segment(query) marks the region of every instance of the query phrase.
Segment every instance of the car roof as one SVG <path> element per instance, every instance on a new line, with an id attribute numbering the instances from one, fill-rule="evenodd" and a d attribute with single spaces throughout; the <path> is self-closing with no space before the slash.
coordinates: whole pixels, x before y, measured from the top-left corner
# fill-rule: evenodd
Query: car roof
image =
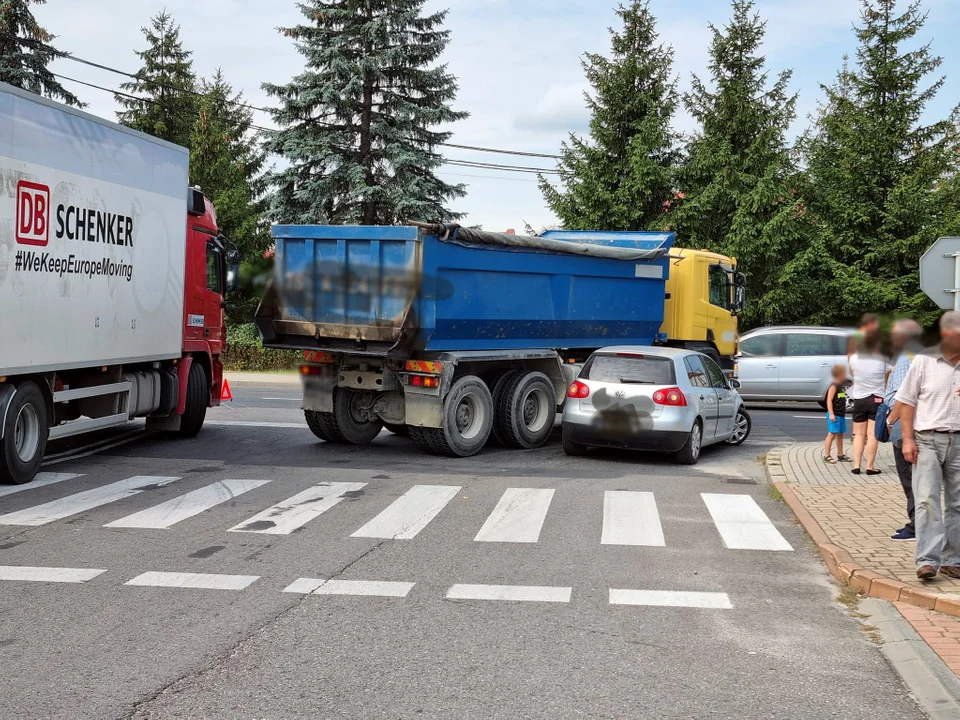
<path id="1" fill-rule="evenodd" d="M 698 353 L 692 350 L 659 346 L 611 346 L 596 350 L 593 354 L 603 354 L 632 353 L 664 357 L 670 357 L 675 358 Z"/>
<path id="2" fill-rule="evenodd" d="M 808 326 L 791 325 L 793 326 L 771 326 L 756 328 L 745 333 L 740 338 L 752 337 L 757 335 L 783 333 L 809 333 L 846 336 L 856 333 L 856 330 L 852 328 L 832 327 Z"/>

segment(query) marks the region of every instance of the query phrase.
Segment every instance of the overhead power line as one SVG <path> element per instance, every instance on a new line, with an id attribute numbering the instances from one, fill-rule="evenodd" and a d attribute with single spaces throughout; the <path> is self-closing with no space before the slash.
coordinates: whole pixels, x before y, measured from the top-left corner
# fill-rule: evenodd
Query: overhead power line
<path id="1" fill-rule="evenodd" d="M 86 59 L 57 49 L 40 41 L 8 34 L 0 33 L 3 39 L 12 40 L 29 47 L 41 48 L 54 54 L 57 58 L 67 60 L 136 80 L 139 82 L 200 97 L 205 97 L 203 93 L 155 80 L 145 80 L 136 74 Z M 478 152 L 550 159 L 561 159 L 561 156 L 552 154 L 513 150 L 452 143 L 440 143 L 441 146 Z M 225 98 L 225 102 L 234 106 L 268 114 L 274 113 L 271 109 L 258 106 L 236 100 Z M 124 97 L 124 93 L 112 91 Z M 87 84 L 80 81 L 74 80 L 80 84 Z M 322 124 L 329 124 L 322 121 L 316 121 Z M 143 98 L 134 98 L 143 102 Z"/>

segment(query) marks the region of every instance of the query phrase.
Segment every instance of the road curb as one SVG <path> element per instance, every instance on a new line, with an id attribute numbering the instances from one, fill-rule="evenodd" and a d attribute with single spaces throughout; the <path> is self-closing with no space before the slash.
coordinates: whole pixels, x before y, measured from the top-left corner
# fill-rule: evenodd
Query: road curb
<path id="1" fill-rule="evenodd" d="M 778 449 L 768 452 L 766 463 L 768 481 L 777 489 L 796 518 L 816 545 L 825 564 L 833 577 L 839 582 L 850 587 L 861 595 L 894 602 L 902 602 L 960 618 L 960 600 L 924 590 L 884 576 L 856 563 L 847 551 L 831 543 L 830 539 L 816 520 L 806 508 L 785 479 L 786 475 L 782 467 L 782 451 Z"/>

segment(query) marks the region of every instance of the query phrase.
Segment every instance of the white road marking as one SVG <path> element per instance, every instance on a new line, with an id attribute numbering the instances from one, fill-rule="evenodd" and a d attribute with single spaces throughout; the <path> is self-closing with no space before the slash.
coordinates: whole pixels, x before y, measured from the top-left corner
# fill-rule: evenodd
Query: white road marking
<path id="1" fill-rule="evenodd" d="M 616 605 L 674 607 L 717 609 L 731 609 L 732 605 L 727 593 L 703 592 L 668 591 L 619 589 L 609 589 L 609 604 Z"/>
<path id="2" fill-rule="evenodd" d="M 415 485 L 378 515 L 354 533 L 351 537 L 385 539 L 412 539 L 460 492 L 461 486 Z"/>
<path id="3" fill-rule="evenodd" d="M 105 527 L 165 529 L 181 521 L 199 514 L 215 506 L 268 483 L 268 480 L 225 479 L 155 506 L 106 524 Z"/>
<path id="4" fill-rule="evenodd" d="M 701 493 L 702 497 L 726 546 L 731 549 L 746 549 L 780 551 L 793 551 L 792 547 L 776 528 L 750 495 L 728 494 L 715 494 Z"/>
<path id="5" fill-rule="evenodd" d="M 374 596 L 381 597 L 406 597 L 416 583 L 404 582 L 372 581 L 360 581 L 331 579 L 324 583 L 318 588 L 314 590 L 312 594 L 323 595 Z"/>
<path id="6" fill-rule="evenodd" d="M 93 569 L 46 567 L 12 566 L 0 566 L 0 580 L 7 581 L 17 581 L 63 583 L 81 583 L 86 582 L 106 572 L 106 569 Z"/>
<path id="7" fill-rule="evenodd" d="M 795 415 L 794 418 L 799 419 L 822 420 L 826 419 L 824 415 L 819 415 L 815 416 L 811 415 Z"/>
<path id="8" fill-rule="evenodd" d="M 546 602 L 566 603 L 570 601 L 572 588 L 568 587 L 519 586 L 497 585 L 455 584 L 447 591 L 446 599 Z"/>
<path id="9" fill-rule="evenodd" d="M 37 474 L 33 481 L 29 483 L 9 486 L 0 486 L 0 497 L 8 496 L 17 493 L 42 487 L 77 478 L 83 476 L 80 474 L 68 473 L 42 472 Z"/>
<path id="10" fill-rule="evenodd" d="M 257 580 L 259 576 L 187 573 L 179 572 L 151 572 L 143 573 L 125 583 L 125 585 L 138 586 L 223 590 L 243 590 Z"/>
<path id="11" fill-rule="evenodd" d="M 534 543 L 538 542 L 541 530 L 555 492 L 553 489 L 508 488 L 476 536 L 474 541 L 489 542 L 501 542 Z"/>
<path id="12" fill-rule="evenodd" d="M 252 421 L 205 420 L 205 425 L 216 426 L 256 427 L 265 428 L 308 429 L 307 423 L 296 423 Z"/>
<path id="13" fill-rule="evenodd" d="M 326 582 L 325 580 L 312 578 L 299 578 L 292 583 L 283 590 L 284 593 L 310 594 Z"/>
<path id="14" fill-rule="evenodd" d="M 281 401 L 300 402 L 302 397 L 296 396 L 289 396 L 287 397 L 263 397 L 259 399 L 267 401 Z"/>
<path id="15" fill-rule="evenodd" d="M 606 545 L 654 546 L 666 546 L 654 494 L 650 492 L 606 491 L 604 495 L 603 526 L 601 540 L 601 544 Z"/>
<path id="16" fill-rule="evenodd" d="M 122 499 L 136 495 L 149 488 L 167 485 L 178 480 L 178 477 L 156 476 L 136 476 L 97 488 L 65 497 L 19 511 L 0 516 L 0 525 L 38 526 L 73 515 Z"/>
<path id="17" fill-rule="evenodd" d="M 322 514 L 342 501 L 347 493 L 361 490 L 367 483 L 334 482 L 319 484 L 293 496 L 273 506 L 230 529 L 229 532 L 248 532 L 277 535 L 287 535 Z"/>

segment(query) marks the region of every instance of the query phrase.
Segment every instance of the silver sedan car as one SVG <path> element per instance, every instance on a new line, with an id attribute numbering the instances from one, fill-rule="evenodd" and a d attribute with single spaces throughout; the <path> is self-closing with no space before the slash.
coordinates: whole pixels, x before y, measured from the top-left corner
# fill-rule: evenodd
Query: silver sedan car
<path id="1" fill-rule="evenodd" d="M 600 349 L 590 357 L 569 389 L 563 412 L 562 437 L 564 451 L 569 455 L 583 455 L 589 447 L 598 446 L 673 453 L 678 463 L 693 465 L 698 461 L 703 447 L 718 443 L 741 445 L 751 431 L 751 420 L 736 389 L 736 382 L 728 379 L 721 368 L 709 356 L 687 350 L 658 347 L 625 346 Z"/>

